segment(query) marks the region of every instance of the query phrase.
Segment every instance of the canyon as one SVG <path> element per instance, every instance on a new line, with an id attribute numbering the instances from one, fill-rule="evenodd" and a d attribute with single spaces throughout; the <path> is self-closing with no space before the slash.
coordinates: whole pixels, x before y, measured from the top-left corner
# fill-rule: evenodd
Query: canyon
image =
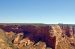
<path id="1" fill-rule="evenodd" d="M 9 45 L 7 42 L 10 41 L 12 48 L 9 48 L 9 49 L 25 49 L 25 48 L 27 49 L 75 49 L 75 25 L 74 24 L 0 24 L 0 29 L 4 31 L 0 31 L 0 34 L 2 34 L 0 37 L 0 39 L 3 39 L 4 41 L 7 41 L 6 43 Z M 30 46 L 30 48 L 27 48 L 23 46 L 28 45 Z M 8 39 L 8 41 L 7 40 L 5 40 L 3 38 L 7 38 Z M 2 37 L 2 35 L 6 37 Z M 3 35 L 3 32 L 5 35 Z M 1 33 L 2 32 L 2 33 Z M 1 37 L 2 37 L 2 38 Z M 24 45 L 23 45 L 24 44 Z M 31 45 L 30 44 L 31 44 Z M 0 47 L 1 47 L 1 46 Z"/>

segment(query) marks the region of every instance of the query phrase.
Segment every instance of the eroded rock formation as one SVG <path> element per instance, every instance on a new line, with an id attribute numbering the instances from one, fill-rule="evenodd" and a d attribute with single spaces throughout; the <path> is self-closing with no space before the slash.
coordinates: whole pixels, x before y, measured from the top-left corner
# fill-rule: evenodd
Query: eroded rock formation
<path id="1" fill-rule="evenodd" d="M 0 31 L 0 49 L 16 49 L 16 47 L 14 47 L 13 43 L 8 39 L 5 33 L 1 28 Z"/>
<path id="2" fill-rule="evenodd" d="M 26 48 L 27 49 L 31 49 L 29 48 L 36 49 L 41 49 L 39 48 L 44 49 L 49 49 L 50 46 L 50 49 L 52 48 L 53 49 L 75 49 L 75 25 L 63 24 L 53 24 L 47 25 L 49 24 L 31 24 L 23 25 L 25 24 L 21 25 L 17 24 L 18 25 L 13 24 L 9 25 L 10 24 L 6 25 L 0 25 L 0 28 L 4 30 L 6 35 L 8 38 L 13 44 L 14 45 L 19 49 L 22 49 L 20 48 L 25 49 Z"/>

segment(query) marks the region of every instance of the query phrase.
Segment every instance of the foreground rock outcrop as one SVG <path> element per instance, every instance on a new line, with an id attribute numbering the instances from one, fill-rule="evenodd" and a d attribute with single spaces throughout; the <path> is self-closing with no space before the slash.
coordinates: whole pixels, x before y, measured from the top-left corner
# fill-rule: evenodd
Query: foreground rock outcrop
<path id="1" fill-rule="evenodd" d="M 0 27 L 3 31 L 4 29 L 4 33 L 2 33 L 6 35 L 2 35 L 1 34 L 0 38 L 4 38 L 1 36 L 5 36 L 3 37 L 7 39 L 3 41 L 7 41 L 5 42 L 9 45 L 8 41 L 10 41 L 11 44 L 11 48 L 14 49 L 75 49 L 75 25 L 63 24 L 1 24 Z M 7 45 L 6 47 L 8 47 Z"/>
<path id="2" fill-rule="evenodd" d="M 16 49 L 16 47 L 14 47 L 13 43 L 8 39 L 5 33 L 1 28 L 0 31 L 0 49 Z"/>

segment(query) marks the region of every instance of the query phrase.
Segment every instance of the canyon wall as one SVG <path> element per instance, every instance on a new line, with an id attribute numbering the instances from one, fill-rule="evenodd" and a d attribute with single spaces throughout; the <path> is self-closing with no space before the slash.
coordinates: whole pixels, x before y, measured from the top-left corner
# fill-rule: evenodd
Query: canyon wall
<path id="1" fill-rule="evenodd" d="M 13 25 L 14 24 L 8 25 L 10 24 L 6 25 L 2 25 L 4 24 L 0 25 L 0 28 L 4 30 L 6 32 L 11 32 L 11 31 L 17 34 L 19 33 L 23 33 L 24 37 L 23 35 L 23 38 L 27 38 L 26 37 L 30 39 L 32 41 L 36 43 L 40 41 L 45 42 L 47 46 L 47 47 L 51 47 L 53 49 L 75 49 L 75 25 L 69 24 L 37 24 L 39 25 L 35 24 L 31 24 L 25 25 L 27 24 L 23 25 L 25 24 L 21 25 L 17 24 L 16 26 L 15 24 Z"/>

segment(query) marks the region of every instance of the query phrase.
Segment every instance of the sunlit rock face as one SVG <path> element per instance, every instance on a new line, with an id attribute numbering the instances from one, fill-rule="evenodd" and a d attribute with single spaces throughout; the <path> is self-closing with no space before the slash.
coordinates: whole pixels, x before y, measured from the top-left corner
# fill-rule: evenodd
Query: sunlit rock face
<path id="1" fill-rule="evenodd" d="M 31 43 L 35 43 L 32 45 L 36 45 L 36 43 L 40 42 L 40 41 L 45 43 L 47 48 L 48 47 L 49 47 L 53 49 L 75 49 L 75 25 L 63 24 L 24 24 L 22 25 L 18 24 L 14 25 L 16 24 L 13 24 L 9 25 L 11 24 L 6 25 L 2 25 L 4 24 L 0 25 L 0 28 L 4 30 L 7 35 L 7 37 L 11 37 L 7 39 L 12 39 L 10 40 L 17 44 L 22 41 L 24 41 L 26 43 L 24 40 L 27 38 L 31 41 L 33 42 Z M 22 47 L 21 45 L 20 47 Z"/>
<path id="2" fill-rule="evenodd" d="M 73 25 L 72 24 L 61 24 L 61 25 L 59 25 L 61 27 L 61 30 L 62 30 L 62 34 L 61 34 L 61 40 L 60 39 L 57 46 L 57 49 L 61 48 L 60 49 L 75 49 L 75 36 L 74 36 L 74 33 L 75 33 L 74 29 L 75 30 L 75 25 L 74 24 Z M 73 43 L 71 44 L 71 43 Z M 74 44 L 72 45 L 72 44 Z"/>
<path id="3" fill-rule="evenodd" d="M 16 47 L 14 47 L 14 45 L 12 43 L 7 37 L 5 33 L 1 28 L 0 30 L 0 49 L 16 49 Z"/>

